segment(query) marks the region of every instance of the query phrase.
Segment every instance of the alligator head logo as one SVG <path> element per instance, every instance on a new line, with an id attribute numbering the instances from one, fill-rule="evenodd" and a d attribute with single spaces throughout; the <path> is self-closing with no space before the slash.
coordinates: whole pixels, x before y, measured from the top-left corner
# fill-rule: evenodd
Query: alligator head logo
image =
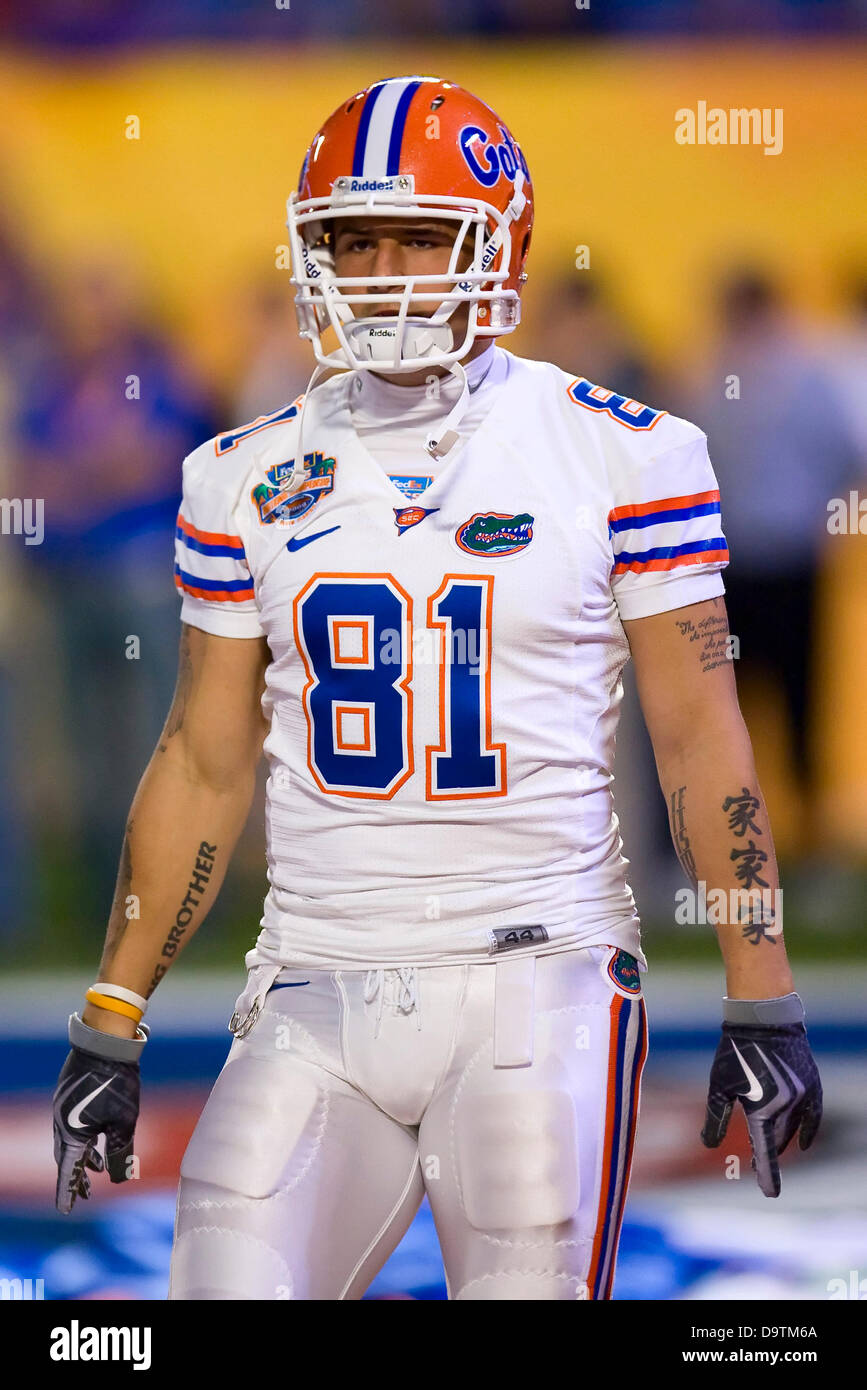
<path id="1" fill-rule="evenodd" d="M 533 538 L 533 516 L 525 513 L 516 514 L 489 512 L 477 513 L 459 526 L 455 534 L 455 540 L 461 549 L 475 555 L 504 556 L 516 553 L 524 549 Z"/>
<path id="2" fill-rule="evenodd" d="M 622 949 L 618 949 L 608 962 L 608 975 L 623 992 L 636 995 L 641 993 L 641 985 L 637 960 L 633 956 Z"/>

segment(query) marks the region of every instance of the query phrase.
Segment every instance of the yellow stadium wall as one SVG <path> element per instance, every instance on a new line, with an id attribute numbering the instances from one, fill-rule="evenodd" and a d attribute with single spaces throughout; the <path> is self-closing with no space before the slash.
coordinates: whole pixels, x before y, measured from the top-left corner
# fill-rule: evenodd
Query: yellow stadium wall
<path id="1" fill-rule="evenodd" d="M 867 225 L 867 136 L 864 49 L 856 45 L 723 46 L 670 42 L 639 46 L 442 44 L 346 49 L 172 48 L 137 56 L 48 59 L 0 52 L 0 169 L 9 206 L 48 282 L 60 278 L 69 258 L 104 249 L 127 256 L 149 288 L 157 307 L 205 368 L 221 380 L 234 360 L 226 305 L 251 276 L 274 264 L 275 248 L 285 241 L 283 210 L 312 131 L 346 95 L 380 76 L 412 71 L 438 72 L 476 90 L 503 114 L 521 142 L 533 172 L 537 203 L 531 285 L 568 272 L 579 243 L 616 275 L 618 305 L 658 360 L 681 360 L 708 336 L 706 285 L 717 268 L 744 253 L 777 269 L 803 312 L 819 318 L 833 309 L 837 271 L 863 248 L 860 229 Z M 829 620 L 819 682 L 822 712 L 817 734 L 826 779 L 822 822 L 826 839 L 867 849 L 867 722 L 864 717 L 867 592 L 863 539 L 830 548 L 826 590 Z M 783 108 L 784 148 L 776 157 L 756 147 L 681 146 L 674 139 L 675 111 L 703 100 L 711 106 Z M 795 844 L 798 816 L 769 759 L 766 793 Z M 133 114 L 141 121 L 141 139 L 125 139 L 125 120 Z"/>

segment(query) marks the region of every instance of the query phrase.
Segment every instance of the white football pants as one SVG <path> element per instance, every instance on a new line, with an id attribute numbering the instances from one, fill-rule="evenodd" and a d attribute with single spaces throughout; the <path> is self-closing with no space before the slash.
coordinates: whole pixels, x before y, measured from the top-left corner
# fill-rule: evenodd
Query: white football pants
<path id="1" fill-rule="evenodd" d="M 508 957 L 477 964 L 360 971 L 255 967 L 236 1008 L 236 1036 L 181 1162 L 169 1299 L 358 1300 L 401 1240 L 427 1192 L 438 1232 L 450 1299 L 574 1300 L 610 1298 L 636 1127 L 647 1036 L 644 1000 L 611 975 L 617 948 L 595 946 L 539 957 Z"/>

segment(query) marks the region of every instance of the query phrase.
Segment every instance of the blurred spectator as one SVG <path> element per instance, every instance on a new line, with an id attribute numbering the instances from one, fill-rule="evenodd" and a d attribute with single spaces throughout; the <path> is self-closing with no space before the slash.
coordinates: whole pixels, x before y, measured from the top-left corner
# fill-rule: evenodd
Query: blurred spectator
<path id="1" fill-rule="evenodd" d="M 685 412 L 708 433 L 710 453 L 721 488 L 723 525 L 731 550 L 731 562 L 724 578 L 732 632 L 740 641 L 738 674 L 760 670 L 774 679 L 784 700 L 790 722 L 797 776 L 805 794 L 816 789 L 816 772 L 811 754 L 811 655 L 814 647 L 817 576 L 827 534 L 828 500 L 844 494 L 857 475 L 857 453 L 848 418 L 826 370 L 781 302 L 778 289 L 764 273 L 750 268 L 734 269 L 718 288 L 719 338 Z"/>
<path id="2" fill-rule="evenodd" d="M 742 0 L 607 0 L 604 5 L 586 0 L 568 6 L 560 0 L 423 0 L 409 8 L 402 0 L 370 0 L 363 6 L 348 0 L 328 0 L 327 5 L 288 0 L 266 5 L 254 0 L 158 0 L 140 7 L 118 0 L 9 0 L 0 11 L 0 24 L 6 37 L 59 44 L 105 45 L 190 38 L 233 39 L 313 38 L 331 40 L 337 35 L 394 40 L 396 35 L 428 41 L 438 34 L 538 35 L 556 33 L 585 36 L 604 34 L 728 34 L 740 40 L 747 34 L 862 32 L 864 25 L 863 7 L 858 0 L 767 0 L 761 5 Z"/>
<path id="3" fill-rule="evenodd" d="M 201 387 L 178 356 L 145 322 L 125 266 L 103 259 L 68 272 L 58 295 L 51 339 L 44 342 L 39 367 L 19 408 L 16 495 L 45 500 L 44 543 L 21 550 L 27 568 L 28 603 L 39 607 L 57 658 L 59 697 L 52 710 L 33 712 L 39 726 L 61 722 L 59 743 L 68 760 L 70 782 L 64 815 L 83 877 L 76 889 L 75 917 L 104 919 L 117 865 L 126 811 L 167 711 L 176 667 L 178 608 L 172 577 L 172 537 L 180 493 L 182 457 L 217 430 Z M 31 650 L 32 669 L 51 668 L 51 651 Z M 58 768 L 35 766 L 35 775 L 52 780 Z"/>
<path id="4" fill-rule="evenodd" d="M 844 321 L 822 336 L 827 367 L 847 416 L 859 456 L 861 481 L 867 476 L 867 267 L 861 267 L 845 275 L 842 286 Z"/>
<path id="5" fill-rule="evenodd" d="M 0 535 L 0 931 L 23 930 L 28 916 L 32 878 L 27 813 L 27 777 L 22 749 L 18 665 L 18 633 L 24 624 L 24 607 L 20 577 L 24 537 L 11 531 Z M 5 348 L 0 361 L 0 497 L 11 502 L 15 494 L 10 446 L 18 404 L 28 391 L 40 346 L 40 319 L 43 305 L 40 283 L 15 240 L 10 228 L 0 222 L 0 334 Z"/>
<path id="6" fill-rule="evenodd" d="M 564 370 L 585 377 L 594 383 L 639 400 L 646 400 L 652 393 L 649 370 L 642 353 L 613 306 L 598 272 L 589 270 L 576 270 L 569 276 L 552 284 L 543 302 L 534 310 L 532 331 L 535 339 L 533 354 L 541 359 L 554 362 Z"/>
<path id="7" fill-rule="evenodd" d="M 294 302 L 294 288 L 285 274 L 278 277 L 276 273 L 251 285 L 242 300 L 236 322 L 236 334 L 241 347 L 233 377 L 238 383 L 230 408 L 231 424 L 237 425 L 275 411 L 305 391 L 316 362 L 311 346 L 299 337 Z"/>

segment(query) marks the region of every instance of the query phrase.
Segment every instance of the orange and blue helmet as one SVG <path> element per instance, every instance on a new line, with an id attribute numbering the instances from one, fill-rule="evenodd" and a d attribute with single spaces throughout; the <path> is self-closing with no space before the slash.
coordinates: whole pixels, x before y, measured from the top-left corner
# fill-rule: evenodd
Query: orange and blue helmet
<path id="1" fill-rule="evenodd" d="M 346 101 L 329 118 L 309 144 L 297 189 L 286 204 L 300 334 L 311 341 L 317 361 L 326 367 L 372 368 L 397 372 L 460 362 L 477 338 L 511 333 L 520 321 L 520 297 L 533 220 L 532 184 L 524 155 L 504 123 L 485 103 L 458 85 L 429 75 L 381 79 Z M 362 216 L 453 220 L 456 234 L 446 273 L 392 276 L 382 283 L 367 277 L 335 276 L 332 231 L 335 219 Z M 356 317 L 353 308 L 397 301 L 400 311 L 393 317 Z M 466 331 L 457 342 L 449 321 L 459 304 L 470 304 Z M 459 270 L 458 257 L 468 235 L 475 235 L 472 264 Z M 321 335 L 331 325 L 339 346 L 330 353 L 323 348 Z M 409 314 L 410 304 L 435 306 L 429 314 Z"/>

